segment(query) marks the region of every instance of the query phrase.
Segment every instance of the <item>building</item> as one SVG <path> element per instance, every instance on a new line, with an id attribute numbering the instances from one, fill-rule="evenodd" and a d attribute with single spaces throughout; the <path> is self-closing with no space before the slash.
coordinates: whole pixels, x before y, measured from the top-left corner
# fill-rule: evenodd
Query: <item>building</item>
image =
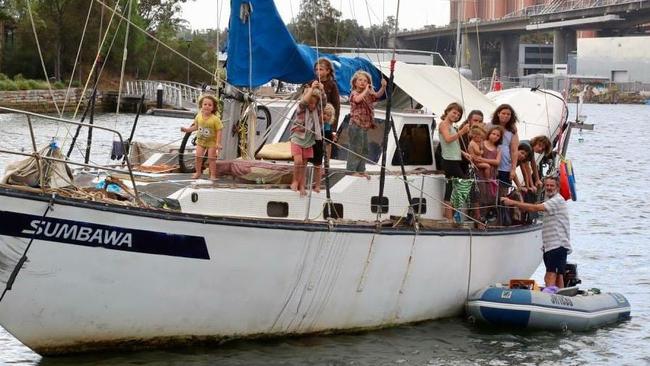
<path id="1" fill-rule="evenodd" d="M 519 59 L 518 76 L 524 76 L 532 74 L 545 73 L 554 73 L 553 52 L 554 48 L 552 44 L 519 44 Z"/>
<path id="2" fill-rule="evenodd" d="M 554 0 L 451 0 L 450 7 L 450 18 L 452 23 L 456 22 L 460 14 L 461 21 L 467 21 L 471 19 L 478 18 L 486 21 L 497 20 L 507 16 L 524 15 L 526 11 L 530 10 L 530 7 L 541 5 L 551 4 Z"/>
<path id="3" fill-rule="evenodd" d="M 577 39 L 577 73 L 581 75 L 603 77 L 617 83 L 634 82 L 650 83 L 650 36 L 632 36 L 628 37 L 610 37 Z"/>

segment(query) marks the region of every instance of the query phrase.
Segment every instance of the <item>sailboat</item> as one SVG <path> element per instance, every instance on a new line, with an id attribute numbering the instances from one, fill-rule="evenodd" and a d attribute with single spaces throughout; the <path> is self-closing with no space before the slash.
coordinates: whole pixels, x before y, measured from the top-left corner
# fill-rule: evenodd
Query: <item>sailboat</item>
<path id="1" fill-rule="evenodd" d="M 34 189 L 12 184 L 0 184 L 0 288 L 4 289 L 0 305 L 0 325 L 35 352 L 45 355 L 119 348 L 154 347 L 241 338 L 279 336 L 372 329 L 459 315 L 470 294 L 496 282 L 531 276 L 541 262 L 541 223 L 477 229 L 473 224 L 449 225 L 442 223 L 444 175 L 436 168 L 431 138 L 434 116 L 395 107 L 390 119 L 400 139 L 389 139 L 372 161 L 386 161 L 385 175 L 377 164 L 369 167 L 370 179 L 345 174 L 342 161 L 331 159 L 329 189 L 303 197 L 279 184 L 188 182 L 161 198 L 177 204 L 177 208 L 157 208 L 146 205 L 121 205 L 64 195 L 53 188 Z M 298 83 L 311 78 L 313 61 L 302 48 L 276 40 L 285 30 L 271 0 L 231 0 L 231 33 L 243 39 L 230 38 L 228 80 L 235 85 L 259 85 L 274 77 Z M 467 109 L 482 109 L 488 116 L 497 106 L 451 68 L 395 63 L 394 82 L 409 98 L 438 112 L 449 102 L 464 100 Z M 134 194 L 145 194 L 153 179 L 178 180 L 174 174 L 150 175 L 120 168 L 126 177 L 132 177 Z M 543 122 L 543 130 L 555 138 L 561 131 L 566 117 Z M 289 118 L 280 121 L 268 143 L 283 141 Z M 372 64 L 374 77 L 390 76 L 389 65 L 379 62 Z M 378 109 L 375 114 L 383 129 L 390 127 L 384 110 Z M 401 165 L 397 149 L 410 146 L 410 158 Z M 252 68 L 235 69 L 248 63 L 250 53 L 263 61 Z M 273 60 L 287 66 L 281 70 L 261 67 Z M 64 159 L 42 157 L 41 162 L 71 164 Z M 244 18 L 238 9 L 252 4 L 252 11 Z M 530 121 L 531 132 L 540 121 Z M 537 108 L 558 110 L 556 105 Z M 377 193 L 383 180 L 383 194 Z"/>

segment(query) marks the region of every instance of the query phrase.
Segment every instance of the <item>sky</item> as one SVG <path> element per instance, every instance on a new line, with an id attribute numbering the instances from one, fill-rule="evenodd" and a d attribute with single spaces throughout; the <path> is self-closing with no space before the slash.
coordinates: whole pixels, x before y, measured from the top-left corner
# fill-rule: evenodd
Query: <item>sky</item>
<path id="1" fill-rule="evenodd" d="M 449 24 L 449 0 L 400 0 L 399 29 L 418 29 L 426 25 L 434 24 L 438 26 Z M 344 19 L 356 19 L 359 24 L 366 27 L 372 24 L 380 25 L 386 16 L 395 16 L 397 8 L 397 0 L 330 0 L 331 6 L 342 12 Z M 230 12 L 228 0 L 188 0 L 188 2 L 182 5 L 182 12 L 181 17 L 188 20 L 190 27 L 194 30 L 222 28 L 227 27 L 227 22 Z M 292 16 L 297 16 L 301 0 L 275 0 L 276 6 L 285 23 L 290 23 Z"/>

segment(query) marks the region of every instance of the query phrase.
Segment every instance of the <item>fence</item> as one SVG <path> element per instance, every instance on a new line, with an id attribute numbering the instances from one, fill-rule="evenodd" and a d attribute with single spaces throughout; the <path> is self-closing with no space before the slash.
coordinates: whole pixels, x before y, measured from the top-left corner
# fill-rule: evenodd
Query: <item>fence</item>
<path id="1" fill-rule="evenodd" d="M 196 109 L 196 103 L 201 94 L 201 89 L 196 87 L 180 83 L 167 81 L 143 80 L 137 80 L 133 81 L 127 81 L 126 86 L 126 94 L 131 95 L 140 95 L 145 94 L 145 98 L 151 100 L 155 100 L 158 88 L 161 87 L 163 91 L 163 99 L 164 103 L 180 109 Z"/>

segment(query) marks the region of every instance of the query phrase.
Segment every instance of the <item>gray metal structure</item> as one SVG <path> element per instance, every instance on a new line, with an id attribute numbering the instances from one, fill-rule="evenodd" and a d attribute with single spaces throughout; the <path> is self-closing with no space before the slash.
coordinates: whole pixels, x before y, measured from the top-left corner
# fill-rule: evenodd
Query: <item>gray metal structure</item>
<path id="1" fill-rule="evenodd" d="M 552 31 L 554 38 L 554 54 L 553 59 L 555 64 L 567 64 L 568 54 L 577 49 L 577 30 L 598 30 L 598 36 L 629 34 L 637 32 L 650 22 L 650 1 L 628 0 L 568 0 L 566 1 L 553 1 L 547 4 L 528 7 L 497 20 L 487 20 L 473 19 L 462 24 L 463 41 L 460 46 L 462 54 L 470 53 L 475 55 L 481 44 L 496 44 L 500 49 L 500 77 L 517 77 L 520 62 L 518 52 L 521 35 L 529 32 Z M 449 60 L 456 53 L 454 40 L 456 35 L 457 24 L 451 24 L 443 27 L 430 27 L 420 30 L 399 33 L 394 39 L 395 45 L 400 48 L 439 51 Z M 468 65 L 477 79 L 488 75 L 492 70 L 481 70 L 481 66 L 476 57 L 469 57 L 462 66 Z"/>
<path id="2" fill-rule="evenodd" d="M 615 83 L 637 82 L 650 83 L 650 36 L 641 36 L 637 37 L 615 37 L 582 39 L 578 39 L 577 68 L 577 74 L 604 77 Z"/>

